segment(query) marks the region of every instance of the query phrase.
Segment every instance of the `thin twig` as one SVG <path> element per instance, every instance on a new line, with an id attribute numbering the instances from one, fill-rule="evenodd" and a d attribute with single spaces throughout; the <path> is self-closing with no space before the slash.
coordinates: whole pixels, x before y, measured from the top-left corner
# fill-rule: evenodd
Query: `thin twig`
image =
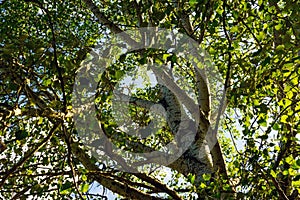
<path id="1" fill-rule="evenodd" d="M 6 179 L 27 161 L 34 153 L 38 151 L 51 139 L 54 134 L 55 130 L 58 128 L 61 123 L 59 122 L 55 124 L 54 125 L 50 131 L 49 132 L 47 137 L 43 140 L 33 149 L 25 154 L 23 158 L 10 169 L 2 179 L 0 183 L 0 188 L 2 188 L 5 183 Z"/>

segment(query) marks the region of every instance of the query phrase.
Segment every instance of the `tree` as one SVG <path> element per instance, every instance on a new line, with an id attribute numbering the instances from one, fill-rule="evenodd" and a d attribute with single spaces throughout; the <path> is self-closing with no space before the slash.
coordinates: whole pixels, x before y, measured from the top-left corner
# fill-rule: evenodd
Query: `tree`
<path id="1" fill-rule="evenodd" d="M 298 143 L 300 130 L 299 75 L 299 1 L 218 1 L 214 0 L 166 1 L 137 0 L 117 1 L 51 1 L 29 0 L 24 1 L 4 0 L 1 4 L 1 44 L 0 147 L 1 156 L 0 165 L 0 197 L 6 199 L 48 198 L 55 199 L 65 199 L 107 198 L 104 192 L 108 189 L 126 199 L 298 199 L 300 180 L 299 172 L 300 164 Z M 176 37 L 184 35 L 198 45 L 192 48 L 206 50 L 211 58 L 211 69 L 215 76 L 205 76 L 206 60 L 196 60 L 193 56 L 152 48 L 134 49 L 136 43 L 145 39 L 145 45 L 162 40 L 151 41 L 155 29 L 148 27 L 156 27 L 172 31 Z M 173 142 L 183 148 L 184 152 L 177 152 L 178 158 L 160 167 L 150 165 L 136 172 L 126 156 L 126 152 L 144 153 L 151 152 Z M 136 65 L 146 81 L 147 71 L 152 70 L 159 84 L 151 85 L 149 79 L 141 87 L 126 86 L 127 93 L 123 92 L 126 88 L 117 84 L 128 75 L 138 77 Z M 97 123 L 79 126 L 78 122 L 90 122 L 78 120 L 90 110 L 79 107 L 84 101 L 93 102 Z M 107 67 L 91 81 L 92 69 L 83 68 L 91 74 L 83 76 L 82 66 L 89 63 L 97 63 Z M 134 50 L 122 54 L 122 46 L 111 45 L 116 39 L 116 33 Z M 148 26 L 145 37 L 137 36 L 131 30 Z M 90 87 L 96 88 L 96 94 L 92 100 L 86 98 Z M 174 133 L 180 129 L 180 123 L 184 130 L 193 130 L 177 137 Z M 219 101 L 222 107 L 228 105 L 221 121 L 222 110 L 215 107 Z M 95 181 L 104 189 L 94 195 Z M 131 119 L 132 126 L 124 130 L 119 124 L 128 124 L 127 119 Z M 121 54 L 110 63 L 103 62 L 114 54 Z M 213 122 L 219 127 L 217 139 L 212 128 Z M 94 127 L 101 128 L 103 137 L 97 137 Z M 209 143 L 207 137 L 213 140 L 211 148 L 203 148 L 203 144 Z M 149 163 L 165 164 L 155 156 Z M 106 157 L 101 159 L 92 152 L 104 152 Z M 194 97 L 187 89 L 194 89 Z M 181 42 L 183 52 L 186 43 Z M 224 93 L 218 96 L 220 87 Z M 165 64 L 166 68 L 154 67 Z M 123 117 L 114 119 L 113 114 Z M 116 150 L 124 150 L 119 155 Z M 88 135 L 80 134 L 84 130 Z M 138 161 L 142 167 L 143 161 Z M 120 90 L 114 91 L 117 86 Z"/>

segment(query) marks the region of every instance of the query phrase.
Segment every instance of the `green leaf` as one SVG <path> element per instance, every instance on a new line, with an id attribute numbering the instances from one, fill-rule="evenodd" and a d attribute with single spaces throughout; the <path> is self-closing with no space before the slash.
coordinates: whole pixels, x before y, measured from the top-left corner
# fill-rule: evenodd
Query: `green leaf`
<path id="1" fill-rule="evenodd" d="M 264 119 L 260 119 L 258 122 L 258 124 L 264 127 L 267 127 L 267 121 Z"/>
<path id="2" fill-rule="evenodd" d="M 207 187 L 206 184 L 202 183 L 200 184 L 200 188 L 206 188 Z"/>
<path id="3" fill-rule="evenodd" d="M 60 193 L 64 195 L 71 193 L 70 192 L 70 188 L 72 187 L 72 183 L 68 181 L 67 182 L 63 184 L 60 188 Z"/>
<path id="4" fill-rule="evenodd" d="M 170 56 L 169 54 L 163 54 L 163 60 L 167 60 Z"/>
<path id="5" fill-rule="evenodd" d="M 195 180 L 195 175 L 194 174 L 190 174 L 189 173 L 188 178 L 193 185 Z"/>
<path id="6" fill-rule="evenodd" d="M 258 99 L 254 99 L 253 103 L 255 106 L 259 106 L 260 105 L 260 101 Z"/>
<path id="7" fill-rule="evenodd" d="M 189 4 L 192 6 L 194 6 L 197 2 L 199 0 L 189 0 Z"/>
<path id="8" fill-rule="evenodd" d="M 43 123 L 43 117 L 39 117 L 38 124 L 39 125 Z"/>
<path id="9" fill-rule="evenodd" d="M 238 26 L 233 26 L 230 31 L 234 33 L 238 32 L 239 28 L 238 30 Z"/>
<path id="10" fill-rule="evenodd" d="M 202 176 L 204 181 L 209 181 L 211 177 L 211 175 L 209 174 L 203 174 Z"/>
<path id="11" fill-rule="evenodd" d="M 287 121 L 286 121 L 288 117 L 288 115 L 285 115 L 281 116 L 280 122 L 287 123 Z"/>
<path id="12" fill-rule="evenodd" d="M 89 189 L 89 184 L 86 183 L 81 186 L 81 191 L 82 193 L 86 193 Z"/>
<path id="13" fill-rule="evenodd" d="M 143 65 L 147 63 L 147 59 L 148 58 L 144 57 L 138 60 L 139 64 Z"/>
<path id="14" fill-rule="evenodd" d="M 30 175 L 34 172 L 30 169 L 27 170 L 27 175 Z"/>
<path id="15" fill-rule="evenodd" d="M 258 106 L 260 108 L 260 112 L 263 113 L 267 113 L 268 111 L 268 106 L 266 104 L 262 103 Z"/>
<path id="16" fill-rule="evenodd" d="M 280 130 L 280 127 L 278 123 L 276 123 L 271 127 L 275 130 Z"/>
<path id="17" fill-rule="evenodd" d="M 294 159 L 292 155 L 289 155 L 289 156 L 285 158 L 285 160 L 288 164 L 292 164 L 294 161 Z"/>
<path id="18" fill-rule="evenodd" d="M 282 24 L 277 24 L 275 27 L 276 30 L 280 30 L 282 28 Z"/>
<path id="19" fill-rule="evenodd" d="M 121 63 L 125 61 L 126 57 L 126 54 L 122 54 L 119 59 L 119 60 Z"/>
<path id="20" fill-rule="evenodd" d="M 222 14 L 224 11 L 221 6 L 217 8 L 216 11 L 219 15 L 223 15 Z"/>
<path id="21" fill-rule="evenodd" d="M 291 91 L 289 91 L 286 93 L 286 97 L 289 99 L 293 99 L 293 91 L 289 90 Z"/>
<path id="22" fill-rule="evenodd" d="M 168 56 L 168 61 L 172 61 L 170 62 L 175 63 L 177 62 L 177 56 L 174 54 L 172 54 L 169 58 Z"/>
<path id="23" fill-rule="evenodd" d="M 37 185 L 32 186 L 31 191 L 33 193 L 37 192 L 41 190 L 42 190 L 41 185 L 39 184 L 35 184 Z"/>
<path id="24" fill-rule="evenodd" d="M 266 65 L 270 64 L 271 59 L 268 55 L 268 57 L 266 57 L 262 63 L 262 66 L 266 66 Z"/>
<path id="25" fill-rule="evenodd" d="M 282 174 L 284 175 L 288 175 L 289 173 L 289 171 L 288 170 L 284 170 Z"/>
<path id="26" fill-rule="evenodd" d="M 265 33 L 262 31 L 258 33 L 260 34 L 257 35 L 258 40 L 263 40 L 265 37 Z"/>
<path id="27" fill-rule="evenodd" d="M 17 140 L 21 140 L 25 139 L 28 135 L 28 132 L 24 130 L 19 130 L 15 132 L 15 136 Z"/>
<path id="28" fill-rule="evenodd" d="M 84 182 L 85 181 L 87 180 L 87 176 L 83 174 L 81 178 Z"/>
<path id="29" fill-rule="evenodd" d="M 277 51 L 284 50 L 284 45 L 278 45 L 276 48 Z"/>
<path id="30" fill-rule="evenodd" d="M 271 170 L 270 175 L 271 173 L 272 177 L 276 178 L 277 175 L 276 174 L 274 170 Z"/>
<path id="31" fill-rule="evenodd" d="M 115 77 L 118 81 L 124 74 L 124 72 L 120 70 L 117 70 L 115 73 Z"/>

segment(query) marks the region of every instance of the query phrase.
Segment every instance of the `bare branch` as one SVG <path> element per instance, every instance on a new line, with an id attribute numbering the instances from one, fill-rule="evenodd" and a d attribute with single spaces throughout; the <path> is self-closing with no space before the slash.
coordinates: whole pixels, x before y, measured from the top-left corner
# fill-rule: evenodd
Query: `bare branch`
<path id="1" fill-rule="evenodd" d="M 217 141 L 211 152 L 214 164 L 215 169 L 216 169 L 227 178 L 227 174 L 225 162 L 219 142 Z M 213 131 L 216 135 L 217 128 L 219 124 L 221 115 L 222 109 L 224 106 L 226 99 L 226 94 L 230 84 L 231 72 L 231 60 L 232 56 L 230 51 L 228 50 L 228 61 L 227 68 L 226 77 L 224 85 L 224 90 L 223 94 L 219 111 L 216 121 L 215 130 Z M 223 26 L 223 30 L 226 38 L 228 42 L 228 49 L 232 49 L 231 48 L 231 40 L 229 36 L 228 32 L 226 28 L 226 1 L 224 1 L 223 4 L 223 14 L 222 18 Z"/>
<path id="2" fill-rule="evenodd" d="M 196 83 L 195 84 L 197 88 L 198 96 L 198 102 L 201 109 L 204 113 L 207 118 L 209 119 L 210 117 L 210 115 L 211 101 L 209 87 L 208 81 L 206 76 L 205 71 L 198 68 L 194 65 L 194 70 L 196 79 Z"/>

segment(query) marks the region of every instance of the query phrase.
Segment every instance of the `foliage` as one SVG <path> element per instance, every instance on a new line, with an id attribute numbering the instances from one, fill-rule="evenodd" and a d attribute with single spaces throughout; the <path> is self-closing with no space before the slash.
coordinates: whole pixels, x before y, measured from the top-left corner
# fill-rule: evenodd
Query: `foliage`
<path id="1" fill-rule="evenodd" d="M 186 1 L 152 0 L 98 1 L 84 0 L 80 1 L 32 0 L 2 0 L 0 4 L 1 13 L 0 18 L 0 78 L 0 199 L 25 199 L 30 198 L 53 199 L 98 199 L 107 198 L 107 189 L 127 199 L 266 199 L 297 199 L 300 191 L 300 160 L 299 156 L 300 108 L 300 92 L 299 41 L 300 37 L 299 12 L 299 1 L 281 1 L 269 0 L 246 1 L 194 0 Z M 222 87 L 226 90 L 227 108 L 220 123 L 218 142 L 208 154 L 212 157 L 212 171 L 208 162 L 195 159 L 192 147 L 175 162 L 167 166 L 161 166 L 155 170 L 141 173 L 132 173 L 119 171 L 116 166 L 122 164 L 123 158 L 119 156 L 108 157 L 105 162 L 101 162 L 91 155 L 89 148 L 83 144 L 74 124 L 73 118 L 72 96 L 76 73 L 83 61 L 91 57 L 91 49 L 99 43 L 104 56 L 109 54 L 104 43 L 115 34 L 135 28 L 154 27 L 176 30 L 194 39 L 211 57 L 214 65 L 223 78 Z M 141 140 L 135 136 L 126 134 L 113 118 L 113 112 L 129 116 L 135 123 L 144 126 L 159 117 L 150 113 L 149 108 L 130 105 L 129 113 L 121 113 L 123 104 L 115 111 L 112 107 L 113 88 L 127 75 L 139 77 L 145 75 L 148 69 L 142 67 L 150 61 L 159 64 L 170 64 L 172 73 L 186 79 L 176 82 L 182 89 L 193 88 L 197 90 L 196 72 L 191 66 L 190 61 L 169 52 L 147 50 L 122 54 L 99 78 L 96 102 L 98 120 L 106 133 L 117 147 L 131 151 L 142 152 L 146 149 L 150 151 L 163 146 L 174 139 L 173 131 L 176 127 L 162 119 L 152 127 L 158 132 L 152 137 L 147 137 Z M 163 101 L 159 88 L 151 85 L 145 76 L 145 87 L 136 89 L 132 86 L 128 87 L 135 102 L 134 98 L 156 103 Z M 204 112 L 203 124 L 213 121 L 208 112 Z M 101 192 L 95 192 L 95 181 L 102 187 Z M 89 84 L 88 80 L 80 79 L 83 88 Z M 211 82 L 211 87 L 216 87 L 217 82 Z M 137 73 L 135 66 L 140 66 Z M 91 144 L 97 145 L 98 140 Z"/>

